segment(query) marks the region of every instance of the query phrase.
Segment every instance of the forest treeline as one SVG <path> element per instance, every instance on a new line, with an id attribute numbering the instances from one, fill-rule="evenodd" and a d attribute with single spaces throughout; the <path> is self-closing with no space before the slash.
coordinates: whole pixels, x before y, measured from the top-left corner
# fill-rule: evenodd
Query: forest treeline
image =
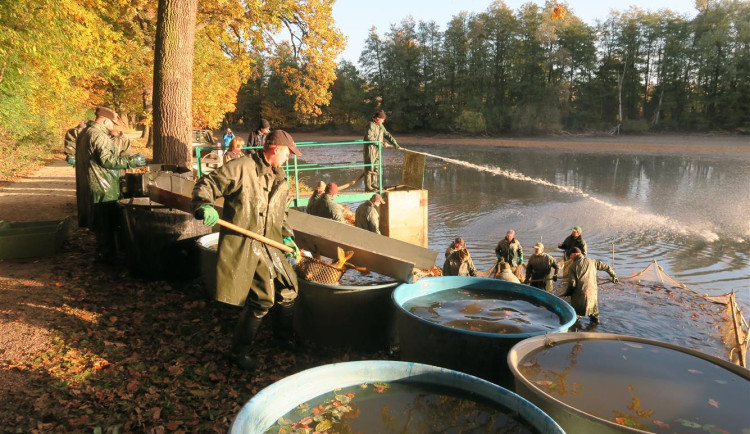
<path id="1" fill-rule="evenodd" d="M 406 18 L 382 34 L 372 27 L 357 66 L 343 61 L 338 68 L 330 105 L 322 108 L 323 115 L 313 122 L 340 128 L 363 126 L 376 106 L 384 108 L 389 114 L 389 127 L 397 131 L 455 131 L 527 134 L 560 130 L 579 131 L 697 131 L 750 129 L 750 1 L 711 0 L 697 3 L 697 15 L 691 19 L 667 10 L 647 11 L 635 8 L 613 13 L 589 26 L 569 11 L 563 19 L 551 18 L 552 1 L 543 8 L 529 2 L 515 11 L 496 1 L 483 13 L 455 15 L 443 30 L 437 23 Z M 236 119 L 257 117 L 263 100 L 285 100 L 273 79 L 264 82 L 252 81 L 241 88 Z M 284 111 L 292 116 L 283 123 L 295 122 L 288 102 Z"/>
<path id="2" fill-rule="evenodd" d="M 729 131 L 750 129 L 750 2 L 734 0 L 697 0 L 695 17 L 688 17 L 665 10 L 612 12 L 592 26 L 581 21 L 571 9 L 559 20 L 551 12 L 558 3 L 549 2 L 543 7 L 530 2 L 515 10 L 496 0 L 482 13 L 460 13 L 444 25 L 407 18 L 381 33 L 373 26 L 357 64 L 334 61 L 343 49 L 343 36 L 330 19 L 333 0 L 271 2 L 264 0 L 198 0 L 192 87 L 192 122 L 195 127 L 216 128 L 229 125 L 250 130 L 263 116 L 275 127 L 304 127 L 361 130 L 375 109 L 384 108 L 389 116 L 389 128 L 395 131 L 460 131 L 495 134 L 529 134 L 553 131 Z M 59 146 L 61 131 L 90 116 L 95 105 L 109 105 L 125 115 L 132 126 L 148 127 L 151 121 L 155 29 L 158 3 L 148 0 L 86 0 L 15 0 L 0 2 L 0 145 L 48 142 Z"/>

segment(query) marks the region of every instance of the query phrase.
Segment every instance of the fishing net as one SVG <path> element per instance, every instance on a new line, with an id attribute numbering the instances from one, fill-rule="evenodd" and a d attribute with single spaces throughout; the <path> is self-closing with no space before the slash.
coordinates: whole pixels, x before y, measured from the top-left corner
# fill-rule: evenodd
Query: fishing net
<path id="1" fill-rule="evenodd" d="M 708 301 L 726 306 L 726 321 L 718 327 L 726 343 L 730 349 L 729 360 L 735 363 L 747 368 L 747 350 L 750 337 L 750 328 L 743 316 L 741 310 L 737 304 L 734 292 L 717 296 L 711 296 L 695 291 L 668 275 L 655 259 L 649 266 L 642 270 L 629 276 L 621 278 L 622 281 L 629 281 L 636 284 L 651 285 L 655 284 L 667 288 L 678 288 L 691 292 Z"/>
<path id="2" fill-rule="evenodd" d="M 345 270 L 337 268 L 325 262 L 312 257 L 302 256 L 297 262 L 295 268 L 296 274 L 306 280 L 318 283 L 330 285 L 338 285 L 341 278 Z"/>

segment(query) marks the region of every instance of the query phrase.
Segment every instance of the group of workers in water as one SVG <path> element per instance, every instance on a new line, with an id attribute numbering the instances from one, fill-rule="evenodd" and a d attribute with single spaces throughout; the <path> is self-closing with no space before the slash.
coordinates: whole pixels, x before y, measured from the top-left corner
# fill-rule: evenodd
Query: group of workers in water
<path id="1" fill-rule="evenodd" d="M 487 273 L 478 273 L 463 238 L 457 237 L 446 250 L 443 271 L 443 276 L 478 276 L 482 274 L 489 275 L 497 279 L 526 284 L 550 292 L 554 292 L 553 283 L 557 281 L 561 267 L 556 259 L 544 251 L 545 247 L 541 242 L 534 244 L 534 254 L 525 262 L 521 243 L 516 239 L 514 230 L 509 230 L 504 238 L 498 242 L 495 251 L 497 262 Z M 597 271 L 606 271 L 615 283 L 619 282 L 616 273 L 607 263 L 587 257 L 587 245 L 582 236 L 582 228 L 577 226 L 571 229 L 571 234 L 556 246 L 563 251 L 563 258 L 568 269 L 566 276 L 567 284 L 563 293 L 557 295 L 571 297 L 571 304 L 579 316 L 588 316 L 592 323 L 599 324 Z"/>

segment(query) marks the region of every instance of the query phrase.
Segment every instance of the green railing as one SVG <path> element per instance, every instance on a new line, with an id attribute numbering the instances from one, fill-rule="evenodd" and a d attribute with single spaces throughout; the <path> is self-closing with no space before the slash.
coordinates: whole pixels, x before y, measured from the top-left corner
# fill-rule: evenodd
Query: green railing
<path id="1" fill-rule="evenodd" d="M 295 196 L 290 206 L 297 207 L 307 206 L 309 196 L 300 197 L 299 182 L 299 173 L 313 171 L 328 171 L 358 168 L 364 172 L 366 168 L 376 166 L 378 175 L 378 193 L 382 194 L 382 142 L 376 141 L 369 141 L 357 140 L 355 141 L 329 142 L 297 142 L 296 147 L 301 148 L 307 148 L 327 146 L 349 146 L 356 145 L 361 146 L 368 143 L 377 144 L 380 157 L 377 164 L 365 164 L 363 160 L 359 162 L 343 162 L 324 165 L 309 162 L 301 163 L 296 155 L 292 154 L 290 159 L 284 166 L 287 176 L 295 178 Z M 372 196 L 373 192 L 355 191 L 349 192 L 341 191 L 334 202 L 358 202 L 367 200 Z M 206 149 L 217 150 L 217 146 L 199 146 L 195 148 L 197 171 L 198 178 L 209 171 L 202 170 L 201 157 L 201 151 Z M 263 148 L 246 146 L 240 149 L 247 150 L 258 150 Z"/>

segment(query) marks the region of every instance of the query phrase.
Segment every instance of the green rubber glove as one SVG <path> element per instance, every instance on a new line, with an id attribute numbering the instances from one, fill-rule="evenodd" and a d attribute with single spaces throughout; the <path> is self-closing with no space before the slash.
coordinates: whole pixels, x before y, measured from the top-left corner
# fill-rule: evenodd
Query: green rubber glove
<path id="1" fill-rule="evenodd" d="M 75 158 L 71 157 L 67 157 L 66 160 L 67 163 L 74 167 L 75 167 L 76 162 Z"/>
<path id="2" fill-rule="evenodd" d="M 214 226 L 219 220 L 219 215 L 217 210 L 212 206 L 208 204 L 204 204 L 199 208 L 202 210 L 203 218 L 203 224 L 207 226 Z"/>
<path id="3" fill-rule="evenodd" d="M 283 244 L 294 249 L 294 251 L 292 252 L 286 252 L 285 255 L 290 258 L 295 258 L 295 260 L 298 260 L 300 256 L 300 250 L 298 246 L 296 244 L 292 237 L 285 237 L 283 240 Z"/>
<path id="4" fill-rule="evenodd" d="M 134 155 L 129 158 L 129 165 L 134 168 L 135 167 L 142 167 L 146 165 L 146 157 L 139 153 Z"/>

